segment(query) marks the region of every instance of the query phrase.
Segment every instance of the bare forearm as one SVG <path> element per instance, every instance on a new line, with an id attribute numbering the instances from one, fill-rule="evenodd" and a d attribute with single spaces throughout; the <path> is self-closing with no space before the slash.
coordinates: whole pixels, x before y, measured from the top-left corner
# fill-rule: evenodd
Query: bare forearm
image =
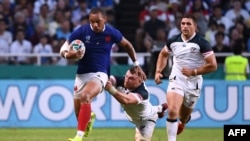
<path id="1" fill-rule="evenodd" d="M 204 66 L 197 68 L 196 69 L 196 73 L 194 69 L 194 74 L 197 75 L 199 75 L 208 74 L 208 73 L 216 71 L 217 67 L 216 67 L 212 65 L 204 65 Z"/>
<path id="2" fill-rule="evenodd" d="M 164 55 L 160 53 L 158 57 L 156 68 L 156 72 L 162 72 L 165 67 L 167 64 L 167 62 L 169 57 L 166 53 L 166 55 Z"/>
<path id="3" fill-rule="evenodd" d="M 201 75 L 216 71 L 217 69 L 217 63 L 214 55 L 212 55 L 206 59 L 206 64 L 198 68 L 194 69 L 194 74 L 197 75 Z"/>
<path id="4" fill-rule="evenodd" d="M 135 50 L 133 46 L 127 39 L 123 37 L 123 38 L 119 45 L 123 47 L 126 51 L 134 63 L 137 59 L 136 56 L 136 54 Z"/>
<path id="5" fill-rule="evenodd" d="M 135 51 L 133 47 L 133 46 L 128 44 L 125 48 L 126 51 L 134 63 L 136 60 L 137 60 Z"/>
<path id="6" fill-rule="evenodd" d="M 113 95 L 117 100 L 119 103 L 127 105 L 125 104 L 131 104 L 131 101 L 129 97 L 126 97 L 126 94 L 124 94 L 118 91 L 115 95 Z"/>
<path id="7" fill-rule="evenodd" d="M 115 99 L 122 104 L 136 104 L 138 102 L 136 98 L 133 96 L 129 94 L 126 94 L 117 90 L 115 87 L 111 86 L 112 87 L 106 88 L 109 92 Z"/>

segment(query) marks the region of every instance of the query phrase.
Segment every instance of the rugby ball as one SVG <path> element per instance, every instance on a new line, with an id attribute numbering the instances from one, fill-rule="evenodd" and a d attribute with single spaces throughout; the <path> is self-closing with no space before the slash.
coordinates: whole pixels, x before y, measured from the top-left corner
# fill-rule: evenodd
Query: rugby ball
<path id="1" fill-rule="evenodd" d="M 85 46 L 83 42 L 81 40 L 77 39 L 75 40 L 73 40 L 70 45 L 71 46 L 72 46 L 73 51 L 78 52 L 76 51 L 81 51 L 82 52 L 82 56 L 80 58 L 76 58 L 76 59 L 80 59 L 83 58 L 83 57 L 85 53 Z"/>

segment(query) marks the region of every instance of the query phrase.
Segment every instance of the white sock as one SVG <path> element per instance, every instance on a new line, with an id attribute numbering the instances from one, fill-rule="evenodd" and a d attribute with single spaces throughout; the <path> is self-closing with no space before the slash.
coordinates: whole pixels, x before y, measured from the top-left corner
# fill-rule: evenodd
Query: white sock
<path id="1" fill-rule="evenodd" d="M 84 135 L 84 132 L 79 130 L 78 129 L 76 136 L 81 137 L 81 139 Z"/>
<path id="2" fill-rule="evenodd" d="M 177 132 L 178 126 L 178 122 L 176 121 L 177 122 L 172 122 L 166 121 L 166 129 L 167 127 L 166 131 L 167 129 L 168 141 L 176 141 Z"/>

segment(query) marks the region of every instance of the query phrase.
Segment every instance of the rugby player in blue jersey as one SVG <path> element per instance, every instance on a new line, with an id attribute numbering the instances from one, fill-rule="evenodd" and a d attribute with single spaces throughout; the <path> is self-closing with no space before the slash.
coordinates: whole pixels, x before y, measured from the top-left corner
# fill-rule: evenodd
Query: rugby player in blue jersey
<path id="1" fill-rule="evenodd" d="M 112 46 L 115 43 L 124 48 L 134 63 L 134 65 L 140 67 L 136 55 L 135 51 L 132 44 L 122 35 L 120 31 L 110 26 L 106 25 L 106 16 L 104 11 L 100 8 L 92 8 L 89 14 L 89 24 L 84 25 L 73 31 L 70 36 L 61 48 L 60 52 L 61 56 L 67 59 L 75 59 L 80 57 L 82 52 L 74 52 L 70 46 L 71 42 L 76 39 L 80 39 L 85 45 L 86 51 L 82 59 L 78 60 L 78 65 L 76 73 L 74 88 L 74 100 L 75 112 L 78 122 L 77 132 L 75 137 L 67 140 L 72 141 L 82 141 L 88 125 L 91 118 L 91 102 L 93 98 L 103 91 L 106 84 L 108 80 L 110 71 L 110 58 Z"/>

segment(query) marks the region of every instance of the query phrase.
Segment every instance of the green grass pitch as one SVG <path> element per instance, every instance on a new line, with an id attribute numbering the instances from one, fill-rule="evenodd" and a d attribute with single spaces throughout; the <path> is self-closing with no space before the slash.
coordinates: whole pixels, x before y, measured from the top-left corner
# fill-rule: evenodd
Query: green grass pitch
<path id="1" fill-rule="evenodd" d="M 67 141 L 68 137 L 73 137 L 75 134 L 75 129 L 73 128 L 18 128 L 0 128 L 0 141 Z M 94 128 L 92 132 L 89 136 L 89 137 L 83 139 L 83 141 L 133 141 L 134 137 L 134 129 L 132 128 Z M 223 141 L 223 129 L 221 128 L 207 128 L 209 129 L 201 128 L 186 128 L 183 133 L 178 136 L 177 140 L 180 141 Z M 165 128 L 156 128 L 153 135 L 152 141 L 167 141 Z"/>

